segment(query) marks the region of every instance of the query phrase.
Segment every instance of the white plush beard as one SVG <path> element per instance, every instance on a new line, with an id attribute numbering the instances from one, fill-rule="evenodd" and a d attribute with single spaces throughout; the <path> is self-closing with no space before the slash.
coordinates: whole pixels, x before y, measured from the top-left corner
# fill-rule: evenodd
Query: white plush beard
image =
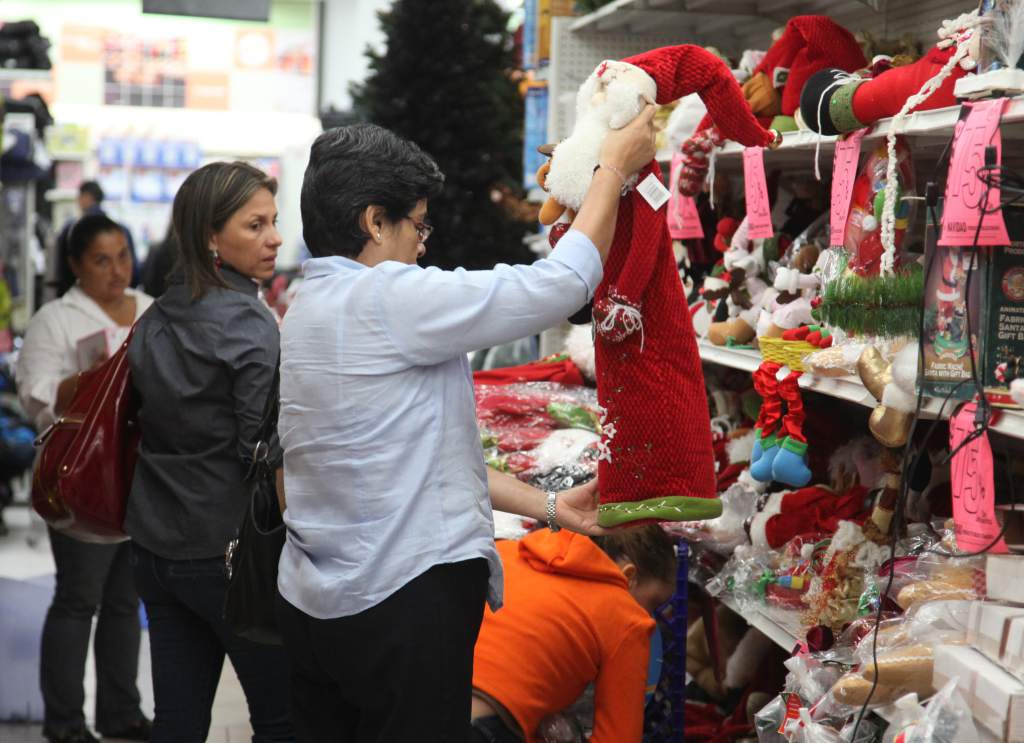
<path id="1" fill-rule="evenodd" d="M 580 209 L 598 163 L 602 144 L 608 130 L 607 123 L 589 119 L 577 123 L 571 136 L 559 143 L 553 154 L 550 170 L 547 176 L 546 185 L 551 195 L 561 204 L 575 211 Z"/>
<path id="2" fill-rule="evenodd" d="M 641 94 L 634 86 L 614 81 L 605 88 L 605 99 L 598 105 L 593 105 L 592 100 L 597 90 L 596 78 L 592 76 L 580 89 L 577 106 L 577 120 L 571 135 L 555 147 L 546 181 L 547 190 L 560 204 L 576 211 L 580 209 L 599 161 L 602 144 L 609 130 L 622 128 L 639 113 L 644 104 Z"/>

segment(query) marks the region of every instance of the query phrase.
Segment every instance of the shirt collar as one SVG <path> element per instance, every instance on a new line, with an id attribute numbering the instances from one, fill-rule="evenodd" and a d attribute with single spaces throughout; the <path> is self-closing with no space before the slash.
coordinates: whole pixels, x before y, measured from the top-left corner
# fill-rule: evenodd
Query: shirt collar
<path id="1" fill-rule="evenodd" d="M 366 265 L 352 259 L 342 256 L 329 256 L 309 259 L 302 264 L 303 274 L 306 279 L 331 275 L 349 270 L 357 270 L 368 269 Z"/>
<path id="2" fill-rule="evenodd" d="M 224 263 L 220 269 L 220 275 L 231 288 L 253 296 L 258 296 L 259 285 L 253 280 L 236 271 L 234 268 Z"/>
<path id="3" fill-rule="evenodd" d="M 258 296 L 259 285 L 254 281 L 240 273 L 227 264 L 223 264 L 218 271 L 220 276 L 230 288 L 253 296 Z M 175 268 L 169 276 L 169 284 L 185 284 L 185 276 L 183 271 L 179 268 Z"/>

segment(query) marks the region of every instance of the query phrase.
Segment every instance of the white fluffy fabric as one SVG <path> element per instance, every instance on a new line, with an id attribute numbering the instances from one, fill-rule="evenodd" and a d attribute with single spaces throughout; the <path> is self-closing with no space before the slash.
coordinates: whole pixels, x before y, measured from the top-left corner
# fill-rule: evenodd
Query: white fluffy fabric
<path id="1" fill-rule="evenodd" d="M 886 385 L 883 391 L 881 402 L 883 406 L 891 408 L 907 413 L 912 413 L 916 409 L 917 399 L 915 393 L 908 393 L 902 389 L 895 382 Z"/>
<path id="2" fill-rule="evenodd" d="M 770 495 L 763 509 L 751 519 L 750 536 L 752 545 L 766 549 L 772 548 L 767 542 L 766 529 L 768 520 L 774 516 L 782 512 L 782 505 L 783 499 L 787 492 L 779 492 Z"/>
<path id="3" fill-rule="evenodd" d="M 1015 379 L 1010 384 L 1009 388 L 1012 399 L 1019 405 L 1024 406 L 1024 379 Z"/>
<path id="4" fill-rule="evenodd" d="M 744 435 L 730 440 L 726 446 L 726 450 L 730 463 L 734 464 L 750 461 L 755 438 L 755 432 L 751 431 Z"/>
<path id="5" fill-rule="evenodd" d="M 592 324 L 573 326 L 566 337 L 564 345 L 564 352 L 568 354 L 573 363 L 579 368 L 584 377 L 591 381 L 596 381 L 596 366 Z"/>
<path id="6" fill-rule="evenodd" d="M 602 144 L 609 130 L 622 128 L 634 118 L 648 102 L 653 102 L 656 97 L 656 86 L 652 77 L 636 66 L 624 62 L 604 61 L 586 80 L 577 93 L 576 121 L 572 134 L 555 147 L 546 183 L 549 192 L 560 204 L 577 211 L 581 206 L 599 159 Z"/>
<path id="7" fill-rule="evenodd" d="M 530 532 L 530 528 L 537 523 L 533 520 L 513 514 L 495 510 L 493 513 L 496 539 L 505 539 L 516 540 L 520 539 Z"/>
<path id="8" fill-rule="evenodd" d="M 588 447 L 595 445 L 600 441 L 600 436 L 590 431 L 579 429 L 560 429 L 554 431 L 539 445 L 532 452 L 536 469 L 541 473 L 547 473 L 559 466 L 570 464 L 577 462 Z"/>
<path id="9" fill-rule="evenodd" d="M 682 98 L 669 116 L 665 131 L 669 147 L 672 151 L 676 151 L 682 146 L 683 142 L 692 136 L 707 111 L 706 106 L 697 94 L 692 94 Z"/>
<path id="10" fill-rule="evenodd" d="M 724 683 L 725 689 L 743 689 L 752 683 L 765 657 L 774 646 L 773 641 L 756 629 L 751 628 L 744 634 L 733 653 L 729 658 L 726 664 Z"/>
<path id="11" fill-rule="evenodd" d="M 729 287 L 729 284 L 725 281 L 717 277 L 707 276 L 709 277 L 705 277 L 702 285 L 705 291 L 715 291 L 725 289 Z"/>
<path id="12" fill-rule="evenodd" d="M 848 521 L 840 521 L 838 528 L 832 539 L 828 552 L 829 556 L 838 552 L 843 552 L 851 550 L 865 542 L 865 538 L 862 529 L 856 523 Z"/>
<path id="13" fill-rule="evenodd" d="M 894 355 L 891 371 L 894 383 L 908 395 L 915 396 L 919 355 L 918 342 L 912 340 Z"/>

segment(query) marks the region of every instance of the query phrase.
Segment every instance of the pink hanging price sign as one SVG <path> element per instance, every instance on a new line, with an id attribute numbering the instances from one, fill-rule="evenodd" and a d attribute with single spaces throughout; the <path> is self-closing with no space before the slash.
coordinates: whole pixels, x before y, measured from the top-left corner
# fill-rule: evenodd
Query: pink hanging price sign
<path id="1" fill-rule="evenodd" d="M 696 239 L 702 239 L 704 234 L 695 200 L 691 197 L 681 194 L 678 187 L 680 174 L 683 164 L 683 153 L 674 153 L 670 168 L 670 198 L 667 217 L 670 237 L 677 240 Z"/>
<path id="2" fill-rule="evenodd" d="M 744 150 L 744 180 L 747 216 L 749 229 L 748 238 L 753 239 L 770 238 L 774 235 L 771 219 L 771 207 L 769 199 L 764 165 L 763 148 L 759 147 L 749 147 Z"/>
<path id="3" fill-rule="evenodd" d="M 958 549 L 962 551 L 973 552 L 983 550 L 993 544 L 1001 529 L 995 515 L 993 458 L 987 432 L 961 448 L 952 459 L 951 467 L 953 516 Z M 976 404 L 970 403 L 965 405 L 949 420 L 950 450 L 954 452 L 975 429 L 974 421 Z M 990 550 L 993 554 L 1009 552 L 1005 543 L 1001 537 Z"/>
<path id="4" fill-rule="evenodd" d="M 830 220 L 830 246 L 843 246 L 845 229 L 857 173 L 857 169 L 861 148 L 861 141 L 868 129 L 861 129 L 837 142 L 835 148 L 832 178 Z"/>
<path id="5" fill-rule="evenodd" d="M 962 119 L 955 125 L 952 155 L 948 172 L 943 211 L 941 236 L 938 242 L 939 246 L 973 246 L 976 234 L 978 246 L 1007 245 L 1009 240 L 1002 213 L 998 208 L 1000 204 L 1000 188 L 987 189 L 978 176 L 978 172 L 985 164 L 985 151 L 988 146 L 996 147 L 996 164 L 1001 163 L 1001 135 L 999 124 L 1008 99 L 999 98 L 965 104 L 971 109 L 966 119 Z M 988 202 L 982 203 L 988 190 Z M 988 214 L 982 215 L 982 206 Z"/>

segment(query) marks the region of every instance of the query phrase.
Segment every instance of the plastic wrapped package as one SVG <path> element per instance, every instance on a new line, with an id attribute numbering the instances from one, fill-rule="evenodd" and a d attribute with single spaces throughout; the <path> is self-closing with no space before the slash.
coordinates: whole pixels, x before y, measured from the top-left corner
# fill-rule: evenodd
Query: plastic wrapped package
<path id="1" fill-rule="evenodd" d="M 896 601 L 902 609 L 907 610 L 916 605 L 932 601 L 947 600 L 959 600 L 968 601 L 984 597 L 984 557 L 954 558 L 928 553 L 917 560 L 916 568 L 922 579 L 907 584 L 896 594 Z"/>
<path id="2" fill-rule="evenodd" d="M 779 743 L 790 740 L 789 736 L 797 729 L 799 722 L 796 711 L 800 708 L 812 707 L 827 691 L 835 682 L 841 673 L 835 664 L 827 664 L 816 658 L 809 655 L 802 655 L 788 659 L 785 664 L 789 672 L 787 676 L 783 693 L 770 702 L 755 715 L 755 727 L 759 743 Z"/>
<path id="3" fill-rule="evenodd" d="M 883 743 L 976 743 L 980 741 L 971 711 L 957 689 L 957 680 L 951 680 L 938 691 L 924 708 L 919 704 L 902 704 L 897 701 L 898 710 L 895 718 L 883 737 Z"/>
<path id="4" fill-rule="evenodd" d="M 773 556 L 768 550 L 747 545 L 742 545 L 736 548 L 733 555 L 718 574 L 708 581 L 705 587 L 711 597 L 722 598 L 731 594 L 741 612 L 755 609 L 762 604 L 763 596 L 758 594 L 758 586 L 767 574 L 771 576 Z"/>
<path id="5" fill-rule="evenodd" d="M 746 521 L 753 516 L 756 510 L 758 495 L 757 491 L 745 483 L 742 479 L 728 488 L 721 496 L 723 511 L 721 516 L 711 520 L 691 522 L 669 522 L 662 525 L 668 533 L 704 547 L 724 556 L 732 555 L 736 548 L 747 543 L 748 538 L 745 526 Z"/>
<path id="6" fill-rule="evenodd" d="M 755 714 L 754 725 L 758 743 L 787 743 L 788 737 L 778 731 L 786 719 L 787 711 L 787 696 L 779 695 L 771 700 L 768 704 Z"/>
<path id="7" fill-rule="evenodd" d="M 870 721 L 862 720 L 859 727 L 852 721 L 844 725 L 839 729 L 813 719 L 807 709 L 801 709 L 800 714 L 800 724 L 790 739 L 794 743 L 871 743 L 877 739 L 878 729 L 876 725 Z"/>
<path id="8" fill-rule="evenodd" d="M 583 387 L 573 387 L 550 383 L 527 383 L 507 385 L 475 385 L 477 416 L 487 464 L 497 470 L 510 473 L 543 489 L 560 491 L 586 482 L 596 474 L 601 413 L 595 390 Z"/>

